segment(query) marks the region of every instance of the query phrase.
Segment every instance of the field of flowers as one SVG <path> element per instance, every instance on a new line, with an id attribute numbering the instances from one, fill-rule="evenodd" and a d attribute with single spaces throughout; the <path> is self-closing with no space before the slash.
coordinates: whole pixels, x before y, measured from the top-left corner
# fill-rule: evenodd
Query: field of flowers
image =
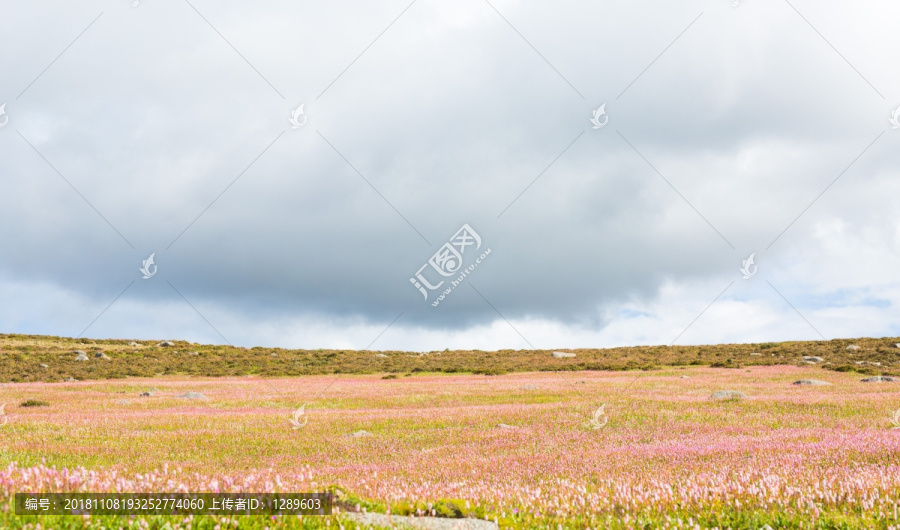
<path id="1" fill-rule="evenodd" d="M 860 374 L 829 371 L 813 366 L 753 366 L 742 369 L 690 367 L 638 372 L 567 372 L 519 373 L 496 376 L 425 374 L 385 379 L 380 375 L 331 375 L 263 379 L 259 377 L 207 378 L 166 377 L 60 383 L 19 383 L 0 385 L 0 404 L 6 404 L 0 440 L 0 528 L 158 528 L 167 522 L 174 528 L 356 528 L 342 514 L 348 510 L 406 513 L 462 514 L 498 522 L 501 528 L 776 528 L 900 528 L 900 429 L 893 429 L 892 416 L 900 406 L 900 382 L 864 383 Z M 24 491 L 239 492 L 292 492 L 337 490 L 342 512 L 329 517 L 242 517 L 231 520 L 213 517 L 16 517 L 9 506 L 12 493 Z M 736 400 L 709 399 L 715 390 L 740 390 L 747 398 Z M 305 403 L 305 426 L 295 430 L 289 421 L 292 412 Z M 831 385 L 792 385 L 798 379 L 819 379 Z M 28 399 L 47 402 L 48 406 L 18 406 Z M 177 397 L 187 392 L 201 393 L 200 399 Z"/>

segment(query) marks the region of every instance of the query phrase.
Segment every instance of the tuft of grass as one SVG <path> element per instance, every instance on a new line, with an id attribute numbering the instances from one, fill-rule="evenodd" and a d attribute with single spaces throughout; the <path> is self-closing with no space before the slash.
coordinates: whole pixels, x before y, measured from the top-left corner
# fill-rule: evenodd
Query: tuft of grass
<path id="1" fill-rule="evenodd" d="M 33 399 L 29 399 L 23 402 L 18 406 L 23 407 L 30 407 L 47 406 L 51 405 L 47 402 L 42 400 Z"/>

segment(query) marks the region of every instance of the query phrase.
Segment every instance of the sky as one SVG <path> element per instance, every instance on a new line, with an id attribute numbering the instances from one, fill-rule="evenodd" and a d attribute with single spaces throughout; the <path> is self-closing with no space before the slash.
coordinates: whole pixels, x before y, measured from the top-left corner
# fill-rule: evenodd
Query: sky
<path id="1" fill-rule="evenodd" d="M 900 116 L 900 3 L 885 1 L 688 0 L 679 3 L 497 0 L 341 2 L 142 0 L 25 3 L 3 0 L 0 60 L 0 332 L 99 338 L 172 339 L 245 346 L 398 350 L 573 348 L 637 345 L 737 343 L 900 335 L 900 207 Z"/>

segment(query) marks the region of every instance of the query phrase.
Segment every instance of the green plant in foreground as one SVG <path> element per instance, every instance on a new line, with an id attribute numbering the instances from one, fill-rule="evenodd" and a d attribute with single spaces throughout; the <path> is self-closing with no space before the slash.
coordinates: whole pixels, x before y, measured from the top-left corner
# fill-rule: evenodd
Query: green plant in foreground
<path id="1" fill-rule="evenodd" d="M 33 399 L 29 399 L 23 402 L 18 406 L 23 407 L 32 407 L 45 406 L 49 406 L 48 402 L 41 400 Z"/>

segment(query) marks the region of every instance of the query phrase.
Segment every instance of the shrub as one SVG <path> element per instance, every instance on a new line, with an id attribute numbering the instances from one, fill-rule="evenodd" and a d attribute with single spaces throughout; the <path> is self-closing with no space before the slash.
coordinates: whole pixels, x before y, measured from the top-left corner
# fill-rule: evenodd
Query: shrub
<path id="1" fill-rule="evenodd" d="M 454 518 L 461 518 L 465 516 L 467 512 L 464 501 L 456 499 L 440 499 L 434 504 L 435 515 L 439 517 Z"/>
<path id="2" fill-rule="evenodd" d="M 20 404 L 20 407 L 30 407 L 45 406 L 49 406 L 49 403 L 45 401 L 34 399 L 28 399 Z"/>

